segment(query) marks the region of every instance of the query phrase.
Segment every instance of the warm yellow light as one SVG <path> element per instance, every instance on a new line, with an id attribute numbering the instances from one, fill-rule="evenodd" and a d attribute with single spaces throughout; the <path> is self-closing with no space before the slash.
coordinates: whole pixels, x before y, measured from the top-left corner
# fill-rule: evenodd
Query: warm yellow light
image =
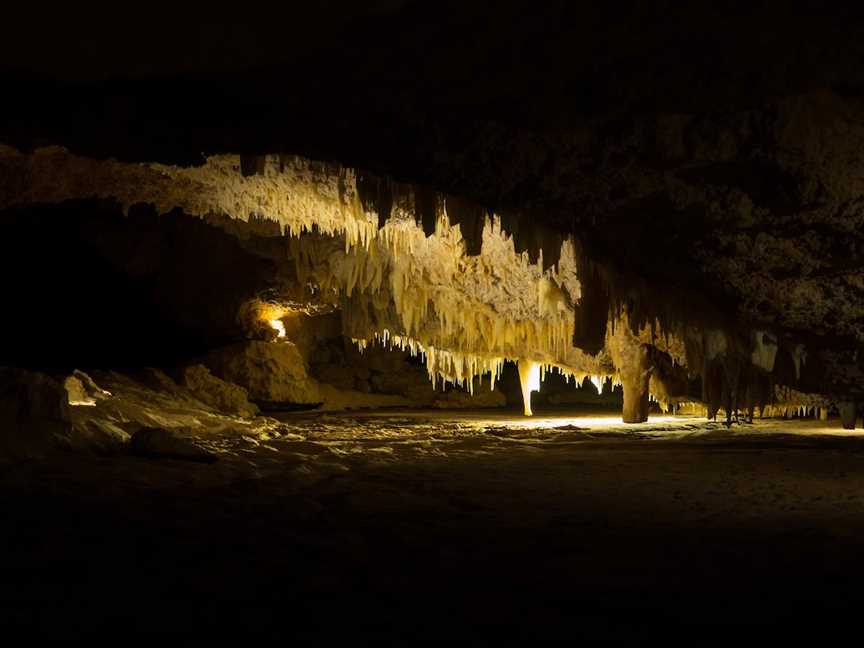
<path id="1" fill-rule="evenodd" d="M 705 421 L 700 418 L 673 416 L 651 416 L 647 422 L 640 424 L 623 424 L 621 418 L 621 414 L 610 414 L 606 415 L 584 416 L 573 417 L 569 416 L 543 416 L 530 419 L 505 415 L 494 417 L 484 417 L 472 422 L 481 426 L 502 425 L 509 427 L 524 429 L 553 429 L 566 426 L 593 428 L 618 428 L 630 430 L 636 429 L 649 430 L 653 427 L 666 427 L 672 432 L 679 426 L 684 427 Z"/>
<path id="2" fill-rule="evenodd" d="M 523 397 L 524 411 L 525 416 L 533 416 L 531 405 L 531 392 L 535 391 L 539 391 L 541 379 L 541 367 L 540 363 L 520 360 L 518 364 L 518 368 L 522 393 Z"/>
<path id="3" fill-rule="evenodd" d="M 69 405 L 74 406 L 96 406 L 96 401 L 92 399 L 88 399 L 86 400 L 69 400 Z"/>
<path id="4" fill-rule="evenodd" d="M 286 335 L 286 331 L 284 323 L 278 319 L 272 319 L 268 321 L 272 328 L 277 331 L 277 338 L 284 338 Z"/>

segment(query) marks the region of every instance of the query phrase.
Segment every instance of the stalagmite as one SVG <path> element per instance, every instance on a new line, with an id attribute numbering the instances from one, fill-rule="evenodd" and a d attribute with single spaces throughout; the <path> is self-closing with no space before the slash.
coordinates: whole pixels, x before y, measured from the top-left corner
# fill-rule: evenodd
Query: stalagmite
<path id="1" fill-rule="evenodd" d="M 524 414 L 531 417 L 533 414 L 531 407 L 531 391 L 539 391 L 540 387 L 540 372 L 541 366 L 539 363 L 523 360 L 518 361 L 518 368 L 521 388 L 524 406 Z"/>

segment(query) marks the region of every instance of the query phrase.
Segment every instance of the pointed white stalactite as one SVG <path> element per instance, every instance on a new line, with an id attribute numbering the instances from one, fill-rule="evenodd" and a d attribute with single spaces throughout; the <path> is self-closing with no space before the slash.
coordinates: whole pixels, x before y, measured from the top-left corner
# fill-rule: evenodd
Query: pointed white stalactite
<path id="1" fill-rule="evenodd" d="M 535 362 L 524 360 L 518 360 L 518 368 L 523 399 L 524 411 L 525 416 L 532 416 L 533 412 L 531 406 L 531 391 L 539 391 L 540 387 L 540 373 L 541 365 Z"/>

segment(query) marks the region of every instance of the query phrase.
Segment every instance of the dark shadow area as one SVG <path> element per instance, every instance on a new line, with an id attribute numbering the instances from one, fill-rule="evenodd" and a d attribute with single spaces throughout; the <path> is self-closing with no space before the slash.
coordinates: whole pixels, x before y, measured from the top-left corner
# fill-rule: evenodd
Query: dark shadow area
<path id="1" fill-rule="evenodd" d="M 0 363 L 24 367 L 56 369 L 167 366 L 197 356 L 213 346 L 243 338 L 237 314 L 240 304 L 268 286 L 275 272 L 272 264 L 245 251 L 234 237 L 198 219 L 175 212 L 159 216 L 147 206 L 135 206 L 126 217 L 114 202 L 89 201 L 6 210 L 0 214 L 0 273 L 4 278 L 4 313 L 0 327 Z"/>
<path id="2" fill-rule="evenodd" d="M 25 467 L 3 474 L 0 619 L 5 628 L 65 639 L 120 633 L 191 639 L 332 639 L 399 641 L 468 639 L 486 644 L 544 639 L 644 640 L 680 638 L 692 643 L 790 638 L 827 639 L 849 629 L 862 600 L 858 537 L 864 526 L 859 477 L 864 457 L 859 443 L 808 443 L 806 448 L 780 436 L 755 447 L 727 436 L 708 445 L 633 440 L 557 446 L 539 451 L 491 437 L 484 444 L 442 446 L 446 456 L 380 462 L 372 451 L 347 460 L 348 470 L 300 487 L 285 464 L 283 474 L 212 481 L 216 467 L 172 461 L 82 459 L 80 474 L 56 463 Z M 128 480 L 99 481 L 127 471 Z M 313 445 L 301 441 L 296 450 L 311 452 Z M 54 473 L 54 485 L 35 480 Z"/>

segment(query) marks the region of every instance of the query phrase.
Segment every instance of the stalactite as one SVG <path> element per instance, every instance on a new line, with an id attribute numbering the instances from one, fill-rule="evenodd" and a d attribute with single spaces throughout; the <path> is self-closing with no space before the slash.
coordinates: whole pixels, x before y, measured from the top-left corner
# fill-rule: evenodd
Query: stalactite
<path id="1" fill-rule="evenodd" d="M 525 416 L 533 416 L 531 404 L 531 392 L 540 390 L 541 376 L 541 365 L 535 362 L 524 360 L 518 361 L 518 368 L 521 390 L 523 399 L 524 411 Z"/>
<path id="2" fill-rule="evenodd" d="M 432 380 L 471 385 L 473 376 L 498 371 L 505 358 L 557 368 L 568 377 L 593 378 L 608 375 L 647 403 L 650 386 L 628 372 L 628 360 L 615 358 L 607 343 L 619 324 L 628 328 L 633 348 L 648 349 L 648 374 L 657 363 L 655 351 L 668 355 L 654 395 L 664 407 L 694 396 L 685 387 L 672 394 L 668 385 L 677 365 L 702 378 L 703 399 L 711 416 L 724 407 L 728 418 L 740 409 L 765 411 L 768 401 L 784 402 L 806 414 L 816 405 L 804 394 L 778 400 L 773 385 L 801 388 L 802 372 L 809 367 L 804 347 L 790 339 L 779 340 L 768 331 L 749 332 L 700 294 L 672 300 L 662 293 L 671 289 L 615 269 L 590 253 L 584 242 L 564 239 L 529 215 L 506 211 L 497 216 L 464 197 L 445 195 L 427 187 L 397 183 L 387 177 L 289 155 L 216 155 L 197 168 L 91 160 L 54 147 L 3 157 L 4 170 L 18 178 L 0 198 L 0 207 L 98 197 L 117 199 L 127 210 L 139 203 L 152 204 L 159 214 L 178 208 L 195 216 L 224 215 L 241 220 L 268 218 L 291 237 L 287 246 L 302 284 L 314 287 L 316 299 L 342 307 L 345 334 L 366 341 L 387 330 L 396 332 L 392 339 L 406 339 L 425 355 Z"/>

